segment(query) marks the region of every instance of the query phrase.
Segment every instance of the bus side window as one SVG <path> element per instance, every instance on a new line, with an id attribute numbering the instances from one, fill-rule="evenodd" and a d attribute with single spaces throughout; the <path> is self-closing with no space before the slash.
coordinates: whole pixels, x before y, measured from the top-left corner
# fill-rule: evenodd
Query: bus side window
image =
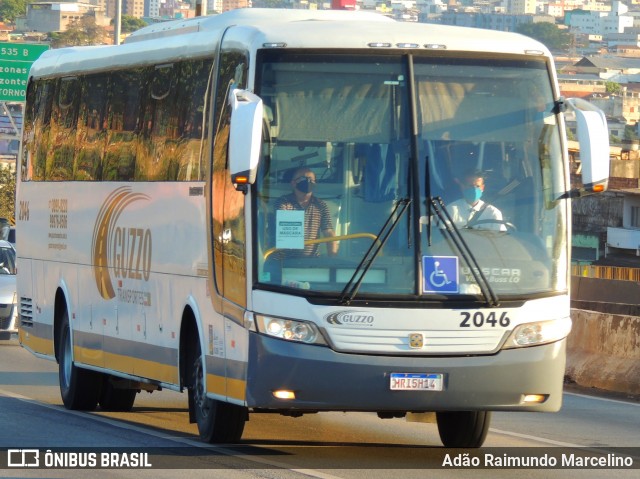
<path id="1" fill-rule="evenodd" d="M 104 74 L 85 76 L 82 86 L 77 136 L 77 144 L 74 168 L 74 180 L 101 180 L 102 161 L 106 145 L 107 97 L 107 92 L 109 76 Z"/>
<path id="2" fill-rule="evenodd" d="M 146 89 L 149 93 L 144 97 L 143 122 L 138 147 L 138 155 L 136 169 L 136 178 L 140 180 L 148 180 L 153 181 L 164 180 L 173 158 L 178 127 L 176 111 L 176 90 L 177 78 L 180 73 L 178 66 L 174 64 L 158 65 L 152 69 Z"/>
<path id="3" fill-rule="evenodd" d="M 208 132 L 207 122 L 211 91 L 209 85 L 214 60 L 207 59 L 181 63 L 176 92 L 177 98 L 175 112 L 177 125 L 176 138 L 166 140 L 173 145 L 172 156 L 165 166 L 166 170 L 165 179 L 170 180 L 187 181 L 200 180 L 204 179 L 206 166 L 203 162 L 203 142 Z"/>
<path id="4" fill-rule="evenodd" d="M 24 120 L 23 149 L 23 153 L 21 161 L 21 181 L 29 181 L 34 179 L 34 168 L 40 143 L 44 132 L 42 107 L 46 82 L 44 81 L 35 81 L 30 83 L 27 92 L 27 100 Z M 41 133 L 36 136 L 36 132 Z"/>
<path id="5" fill-rule="evenodd" d="M 138 122 L 140 107 L 141 90 L 146 71 L 141 69 L 112 73 L 110 84 L 110 90 L 107 123 L 107 144 L 104 156 L 102 176 L 102 180 L 113 181 L 129 181 L 134 179 L 134 173 L 138 153 L 137 148 L 139 127 Z"/>
<path id="6" fill-rule="evenodd" d="M 51 142 L 46 162 L 45 176 L 47 181 L 64 181 L 72 178 L 75 149 L 76 132 L 79 104 L 79 95 L 80 83 L 78 77 L 69 77 L 59 80 L 56 99 L 53 111 L 53 118 L 51 126 Z"/>

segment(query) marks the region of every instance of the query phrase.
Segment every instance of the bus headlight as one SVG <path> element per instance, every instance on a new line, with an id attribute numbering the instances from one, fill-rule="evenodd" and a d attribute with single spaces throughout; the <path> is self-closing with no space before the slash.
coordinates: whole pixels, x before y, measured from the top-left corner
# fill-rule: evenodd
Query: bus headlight
<path id="1" fill-rule="evenodd" d="M 310 322 L 273 317 L 256 314 L 256 325 L 259 332 L 270 336 L 291 341 L 295 341 L 310 344 L 319 344 L 326 345 L 326 344 L 316 325 Z"/>
<path id="2" fill-rule="evenodd" d="M 515 348 L 540 345 L 557 341 L 567 337 L 571 330 L 572 323 L 570 317 L 567 317 L 556 320 L 544 321 L 522 324 L 518 326 L 514 329 L 504 345 L 503 349 Z"/>

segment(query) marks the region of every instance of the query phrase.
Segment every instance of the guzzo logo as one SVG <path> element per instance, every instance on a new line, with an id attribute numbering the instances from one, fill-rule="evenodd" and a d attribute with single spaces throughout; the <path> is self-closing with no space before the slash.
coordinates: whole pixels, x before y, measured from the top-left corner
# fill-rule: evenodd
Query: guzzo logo
<path id="1" fill-rule="evenodd" d="M 123 211 L 134 202 L 151 199 L 147 195 L 132 192 L 130 187 L 122 187 L 113 191 L 107 198 L 98 213 L 92 239 L 92 253 L 96 285 L 103 299 L 113 299 L 116 295 L 113 283 L 114 279 L 128 279 L 149 280 L 151 261 L 152 242 L 150 230 L 141 228 L 119 226 L 118 221 Z"/>
<path id="2" fill-rule="evenodd" d="M 330 324 L 336 325 L 365 326 L 369 327 L 372 326 L 375 320 L 374 316 L 368 312 L 358 311 L 339 311 L 337 312 L 331 313 L 325 316 L 325 320 Z"/>

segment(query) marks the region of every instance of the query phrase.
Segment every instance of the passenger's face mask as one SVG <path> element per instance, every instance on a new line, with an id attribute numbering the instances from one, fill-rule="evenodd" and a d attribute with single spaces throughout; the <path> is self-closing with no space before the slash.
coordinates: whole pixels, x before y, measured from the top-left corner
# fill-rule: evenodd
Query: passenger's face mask
<path id="1" fill-rule="evenodd" d="M 297 180 L 295 184 L 295 188 L 299 191 L 306 194 L 312 192 L 315 185 L 315 182 L 306 177 L 302 177 Z"/>
<path id="2" fill-rule="evenodd" d="M 466 188 L 463 192 L 464 199 L 470 204 L 474 204 L 481 198 L 482 194 L 482 189 L 476 186 Z"/>

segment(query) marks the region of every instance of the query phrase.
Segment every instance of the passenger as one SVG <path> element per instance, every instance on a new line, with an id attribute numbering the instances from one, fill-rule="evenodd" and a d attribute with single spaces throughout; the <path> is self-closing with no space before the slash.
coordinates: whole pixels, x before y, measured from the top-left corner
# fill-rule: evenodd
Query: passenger
<path id="1" fill-rule="evenodd" d="M 322 200 L 313 195 L 316 179 L 315 175 L 308 167 L 302 167 L 295 170 L 292 176 L 291 184 L 293 192 L 279 198 L 276 203 L 276 210 L 304 210 L 304 241 L 325 237 L 331 237 L 335 236 L 330 213 L 327 204 Z M 287 256 L 319 256 L 319 244 L 311 244 L 306 246 L 298 252 L 294 250 L 287 251 Z M 335 256 L 338 251 L 338 241 L 326 242 L 329 256 Z"/>
<path id="2" fill-rule="evenodd" d="M 481 172 L 473 170 L 465 173 L 461 180 L 456 179 L 462 190 L 463 197 L 450 203 L 447 208 L 452 219 L 455 225 L 460 228 L 464 228 L 481 229 L 503 231 L 507 230 L 501 211 L 497 208 L 481 199 L 485 186 L 484 178 Z"/>

